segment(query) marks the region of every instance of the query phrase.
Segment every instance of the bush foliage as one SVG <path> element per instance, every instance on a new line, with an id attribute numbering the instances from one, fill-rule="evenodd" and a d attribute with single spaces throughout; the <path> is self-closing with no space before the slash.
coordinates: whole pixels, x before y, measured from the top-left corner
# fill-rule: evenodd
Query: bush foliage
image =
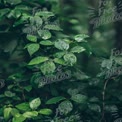
<path id="1" fill-rule="evenodd" d="M 118 67 L 122 66 L 121 57 L 112 56 L 111 55 L 109 59 L 109 54 L 103 57 L 100 52 L 95 49 L 93 44 L 89 42 L 89 36 L 85 32 L 74 34 L 75 33 L 66 34 L 63 30 L 59 23 L 63 20 L 63 15 L 61 18 L 60 9 L 60 5 L 59 1 L 53 0 L 33 0 L 29 1 L 23 0 L 0 0 L 0 33 L 1 37 L 0 44 L 0 66 L 1 64 L 0 72 L 1 84 L 5 87 L 1 87 L 0 92 L 0 121 L 7 122 L 42 122 L 46 121 L 51 122 L 82 122 L 88 121 L 95 122 L 104 121 L 106 117 L 107 121 L 113 121 L 112 112 L 118 114 L 120 117 L 119 113 L 121 106 L 122 97 L 121 86 L 122 85 L 120 81 L 121 76 L 117 74 L 113 77 L 114 72 L 111 76 L 109 74 L 114 66 L 119 73 Z M 89 72 L 85 66 L 85 62 L 83 60 L 83 56 L 89 59 L 93 58 L 97 58 L 99 62 L 99 68 L 96 76 Z M 90 64 L 92 66 L 98 64 Z M 111 84 L 109 83 L 111 80 Z"/>

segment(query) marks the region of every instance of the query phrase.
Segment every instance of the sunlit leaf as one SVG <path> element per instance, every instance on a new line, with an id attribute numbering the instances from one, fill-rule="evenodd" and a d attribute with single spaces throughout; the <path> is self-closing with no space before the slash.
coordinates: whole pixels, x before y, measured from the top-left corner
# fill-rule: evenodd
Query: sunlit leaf
<path id="1" fill-rule="evenodd" d="M 39 44 L 29 44 L 27 47 L 27 49 L 30 55 L 32 55 L 39 50 L 40 46 Z"/>
<path id="2" fill-rule="evenodd" d="M 83 39 L 90 37 L 89 36 L 84 34 L 80 34 L 75 36 L 75 40 L 78 42 L 87 42 Z"/>
<path id="3" fill-rule="evenodd" d="M 41 105 L 41 101 L 40 98 L 37 98 L 33 100 L 29 103 L 30 105 L 31 110 L 32 109 L 36 109 Z"/>
<path id="4" fill-rule="evenodd" d="M 39 110 L 39 113 L 44 115 L 48 115 L 52 114 L 52 110 L 50 109 L 44 108 L 46 109 L 43 109 Z"/>
<path id="5" fill-rule="evenodd" d="M 54 44 L 50 41 L 48 40 L 47 40 L 43 41 L 41 41 L 40 44 L 42 45 L 49 46 Z"/>
<path id="6" fill-rule="evenodd" d="M 27 35 L 27 39 L 32 42 L 37 42 L 37 37 L 32 35 Z"/>
<path id="7" fill-rule="evenodd" d="M 71 51 L 71 52 L 76 53 L 80 53 L 86 50 L 85 49 L 85 48 L 80 46 L 76 46 L 72 48 Z"/>
<path id="8" fill-rule="evenodd" d="M 51 61 L 47 61 L 49 62 L 44 62 L 46 63 L 42 64 L 40 68 L 41 70 L 44 75 L 53 73 L 54 72 L 56 68 L 55 64 Z"/>
<path id="9" fill-rule="evenodd" d="M 7 120 L 11 117 L 11 114 L 12 108 L 8 107 L 10 108 L 5 108 L 4 111 L 4 119 Z"/>
<path id="10" fill-rule="evenodd" d="M 70 66 L 71 64 L 71 66 L 77 62 L 77 59 L 75 55 L 71 53 L 67 54 L 64 55 L 64 59 Z"/>
<path id="11" fill-rule="evenodd" d="M 62 40 L 57 41 L 55 43 L 55 47 L 60 50 L 68 50 L 69 48 L 69 44 L 66 42 Z"/>
<path id="12" fill-rule="evenodd" d="M 29 111 L 31 112 L 27 112 L 23 113 L 23 116 L 26 118 L 30 118 L 37 117 L 38 116 L 38 112 L 36 111 Z"/>
<path id="13" fill-rule="evenodd" d="M 48 60 L 48 57 L 43 57 L 39 56 L 35 58 L 30 61 L 28 65 L 35 65 L 39 64 Z"/>

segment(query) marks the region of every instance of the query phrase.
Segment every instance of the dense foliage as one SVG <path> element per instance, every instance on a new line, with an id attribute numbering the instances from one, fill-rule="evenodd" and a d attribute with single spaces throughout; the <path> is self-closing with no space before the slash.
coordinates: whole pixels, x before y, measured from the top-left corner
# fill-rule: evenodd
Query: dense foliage
<path id="1" fill-rule="evenodd" d="M 0 96 L 0 121 L 7 122 L 62 122 L 100 122 L 104 121 L 111 122 L 117 118 L 121 118 L 121 106 L 122 98 L 121 85 L 122 87 L 121 78 L 121 70 L 122 60 L 119 52 L 117 56 L 111 52 L 110 55 L 110 49 L 101 48 L 97 47 L 99 43 L 96 41 L 99 37 L 104 40 L 105 36 L 100 35 L 97 30 L 93 36 L 94 37 L 89 38 L 88 33 L 86 35 L 86 28 L 81 32 L 80 25 L 78 19 L 69 18 L 65 19 L 66 14 L 60 5 L 63 5 L 63 1 L 61 4 L 58 0 L 33 0 L 29 1 L 23 0 L 0 0 L 0 50 L 0 79 L 1 83 Z M 69 6 L 67 11 L 73 10 L 71 6 Z M 91 42 L 92 38 L 96 40 Z M 79 8 L 77 14 L 79 16 Z M 73 15 L 74 17 L 75 10 Z"/>

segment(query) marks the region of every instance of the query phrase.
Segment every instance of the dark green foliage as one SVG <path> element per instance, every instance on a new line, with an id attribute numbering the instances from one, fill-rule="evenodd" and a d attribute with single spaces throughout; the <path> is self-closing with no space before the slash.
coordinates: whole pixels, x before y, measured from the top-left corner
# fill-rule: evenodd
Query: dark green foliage
<path id="1" fill-rule="evenodd" d="M 61 1 L 55 0 L 33 0 L 29 1 L 23 0 L 0 0 L 0 62 L 0 121 L 7 122 L 42 122 L 46 121 L 51 122 L 83 122 L 87 121 L 96 122 L 107 119 L 106 116 L 108 115 L 110 119 L 108 122 L 113 119 L 110 113 L 119 111 L 121 106 L 122 98 L 121 86 L 122 84 L 120 81 L 121 77 L 121 73 L 116 69 L 119 73 L 118 77 L 108 76 L 112 68 L 120 68 L 122 64 L 121 60 L 121 56 L 110 56 L 110 59 L 104 59 L 109 55 L 106 50 L 99 50 L 94 47 L 98 45 L 96 43 L 87 41 L 90 40 L 88 35 L 80 32 L 79 27 L 78 20 L 72 18 L 70 21 L 73 25 L 74 30 L 67 26 L 68 29 L 63 30 L 59 23 L 63 19 L 64 15 L 59 16 L 61 11 L 60 7 Z M 86 57 L 90 59 L 94 58 L 94 54 L 99 62 L 98 70 L 95 77 L 90 71 L 92 68 L 88 71 L 89 66 L 88 62 L 84 62 L 82 57 Z M 70 35 L 63 34 L 67 31 Z M 94 35 L 94 39 L 98 38 L 98 36 Z M 103 60 L 103 55 L 107 55 Z M 80 60 L 80 66 L 78 65 Z M 87 63 L 88 67 L 85 67 Z M 95 64 L 91 64 L 92 67 Z"/>

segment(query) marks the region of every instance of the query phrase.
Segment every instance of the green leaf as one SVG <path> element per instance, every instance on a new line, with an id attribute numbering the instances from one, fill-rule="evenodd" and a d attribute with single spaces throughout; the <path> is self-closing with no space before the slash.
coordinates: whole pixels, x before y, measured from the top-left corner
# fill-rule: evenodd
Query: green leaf
<path id="1" fill-rule="evenodd" d="M 6 52 L 10 52 L 10 54 L 16 49 L 17 45 L 17 41 L 16 40 L 12 40 L 9 42 L 8 43 L 4 48 L 5 53 Z"/>
<path id="2" fill-rule="evenodd" d="M 95 104 L 90 104 L 88 105 L 89 109 L 91 109 L 93 111 L 97 112 L 101 112 L 101 109 L 99 105 Z"/>
<path id="3" fill-rule="evenodd" d="M 66 65 L 65 61 L 62 59 L 55 58 L 54 61 L 55 63 L 63 65 Z"/>
<path id="4" fill-rule="evenodd" d="M 114 61 L 110 60 L 106 59 L 105 61 L 104 59 L 101 65 L 101 67 L 109 69 L 111 69 L 113 62 Z"/>
<path id="5" fill-rule="evenodd" d="M 69 44 L 66 42 L 62 40 L 57 41 L 55 43 L 55 47 L 60 50 L 68 50 L 69 48 Z"/>
<path id="6" fill-rule="evenodd" d="M 14 18 L 18 19 L 21 15 L 21 11 L 17 10 L 13 10 L 15 11 Z"/>
<path id="7" fill-rule="evenodd" d="M 32 42 L 37 42 L 37 37 L 33 35 L 29 35 L 28 33 L 27 38 L 28 40 Z"/>
<path id="8" fill-rule="evenodd" d="M 66 115 L 67 114 L 73 110 L 73 106 L 71 102 L 66 100 L 66 101 L 61 102 L 58 107 L 59 112 L 65 114 Z"/>
<path id="9" fill-rule="evenodd" d="M 15 95 L 15 93 L 13 93 L 10 91 L 5 91 L 4 95 L 7 97 L 14 97 Z"/>
<path id="10" fill-rule="evenodd" d="M 29 103 L 30 105 L 31 110 L 32 109 L 36 109 L 41 105 L 41 101 L 40 98 L 37 98 L 33 100 Z"/>
<path id="11" fill-rule="evenodd" d="M 50 99 L 45 103 L 48 104 L 55 104 L 61 101 L 66 99 L 66 98 L 61 96 L 59 97 L 55 97 Z"/>
<path id="12" fill-rule="evenodd" d="M 67 54 L 64 55 L 64 59 L 70 66 L 71 64 L 71 66 L 77 62 L 77 59 L 75 55 L 71 53 Z"/>
<path id="13" fill-rule="evenodd" d="M 12 108 L 8 107 L 10 108 L 5 108 L 4 111 L 4 119 L 7 120 L 11 117 L 11 114 Z"/>
<path id="14" fill-rule="evenodd" d="M 15 17 L 15 12 L 16 11 L 12 10 L 6 15 L 7 17 L 7 18 L 11 19 Z"/>
<path id="15" fill-rule="evenodd" d="M 41 41 L 40 44 L 42 45 L 49 46 L 54 44 L 50 41 L 48 40 L 47 40 L 43 41 Z"/>
<path id="16" fill-rule="evenodd" d="M 6 15 L 10 10 L 9 8 L 4 8 L 6 9 L 1 9 L 0 12 L 0 18 Z"/>
<path id="17" fill-rule="evenodd" d="M 37 32 L 40 37 L 42 37 L 42 33 L 43 31 L 42 30 L 38 30 Z"/>
<path id="18" fill-rule="evenodd" d="M 22 103 L 15 106 L 15 107 L 20 110 L 23 111 L 31 110 L 30 109 L 30 107 L 28 103 Z"/>
<path id="19" fill-rule="evenodd" d="M 45 62 L 45 63 L 41 65 L 40 70 L 41 68 L 41 71 L 44 75 L 53 73 L 54 72 L 56 68 L 55 64 L 51 61 L 47 61 L 49 62 Z"/>
<path id="20" fill-rule="evenodd" d="M 119 56 L 114 58 L 116 63 L 120 65 L 122 65 L 122 57 Z"/>
<path id="21" fill-rule="evenodd" d="M 55 15 L 51 12 L 47 11 L 39 11 L 38 13 L 37 11 L 35 15 L 38 16 L 40 16 L 48 18 L 49 17 L 53 16 Z"/>
<path id="22" fill-rule="evenodd" d="M 43 22 L 42 18 L 41 18 L 38 16 L 33 16 L 35 17 L 30 17 L 30 21 L 31 25 L 36 25 L 36 26 L 38 29 L 42 26 Z"/>
<path id="23" fill-rule="evenodd" d="M 39 44 L 29 44 L 27 47 L 27 49 L 30 55 L 32 55 L 39 50 L 40 46 Z"/>
<path id="24" fill-rule="evenodd" d="M 46 40 L 51 38 L 52 35 L 51 34 L 49 30 L 43 30 L 42 33 L 42 39 Z"/>
<path id="25" fill-rule="evenodd" d="M 87 42 L 83 39 L 90 37 L 89 36 L 84 34 L 80 34 L 75 36 L 75 40 L 78 42 Z"/>
<path id="26" fill-rule="evenodd" d="M 91 78 L 88 76 L 83 72 L 79 70 L 80 71 L 74 72 L 74 77 L 75 75 L 76 79 L 81 80 L 85 80 Z"/>
<path id="27" fill-rule="evenodd" d="M 30 118 L 37 117 L 38 116 L 38 112 L 36 111 L 29 111 L 31 112 L 27 112 L 23 113 L 23 116 L 26 118 Z"/>
<path id="28" fill-rule="evenodd" d="M 72 100 L 76 102 L 81 104 L 85 104 L 87 101 L 88 97 L 84 95 L 80 94 L 75 94 L 77 95 L 73 95 L 71 98 Z"/>
<path id="29" fill-rule="evenodd" d="M 34 16 L 34 19 L 36 23 L 37 28 L 41 27 L 41 26 L 43 23 L 42 17 L 41 19 L 39 16 Z"/>
<path id="30" fill-rule="evenodd" d="M 72 88 L 68 89 L 67 93 L 68 91 L 68 95 L 69 94 L 72 96 L 78 94 L 79 90 L 77 89 L 70 89 Z"/>
<path id="31" fill-rule="evenodd" d="M 52 30 L 59 31 L 63 30 L 57 25 L 46 25 L 45 24 L 44 29 Z"/>
<path id="32" fill-rule="evenodd" d="M 73 53 L 80 53 L 86 50 L 85 49 L 85 48 L 80 46 L 76 46 L 72 48 L 71 51 Z"/>
<path id="33" fill-rule="evenodd" d="M 16 108 L 12 108 L 11 115 L 13 116 L 17 116 L 15 115 L 19 114 L 19 112 Z"/>
<path id="34" fill-rule="evenodd" d="M 44 108 L 46 109 L 41 109 L 38 113 L 45 115 L 51 115 L 52 114 L 52 110 L 50 109 L 48 109 Z"/>
<path id="35" fill-rule="evenodd" d="M 50 34 L 52 33 L 48 30 L 38 30 L 38 33 L 41 38 L 45 40 L 50 39 L 52 35 Z"/>
<path id="36" fill-rule="evenodd" d="M 26 119 L 23 115 L 19 114 L 13 118 L 12 121 L 13 122 L 24 122 Z"/>
<path id="37" fill-rule="evenodd" d="M 32 86 L 30 85 L 27 86 L 23 88 L 28 92 L 30 92 L 32 90 Z"/>
<path id="38" fill-rule="evenodd" d="M 29 20 L 30 16 L 28 13 L 22 13 L 21 21 L 24 21 L 22 22 L 27 21 L 28 18 Z"/>
<path id="39" fill-rule="evenodd" d="M 39 64 L 48 60 L 48 57 L 43 57 L 39 56 L 35 58 L 30 61 L 28 65 L 35 65 Z"/>
<path id="40" fill-rule="evenodd" d="M 62 58 L 65 54 L 65 52 L 58 52 L 53 55 L 57 58 Z"/>

